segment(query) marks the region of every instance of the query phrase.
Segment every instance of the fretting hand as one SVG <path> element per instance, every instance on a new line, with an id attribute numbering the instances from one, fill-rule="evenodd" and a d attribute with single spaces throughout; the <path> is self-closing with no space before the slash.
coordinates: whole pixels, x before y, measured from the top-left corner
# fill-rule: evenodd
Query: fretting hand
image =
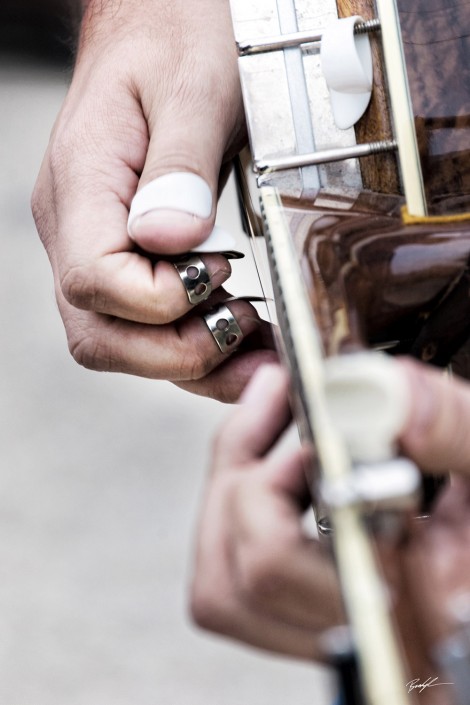
<path id="1" fill-rule="evenodd" d="M 193 619 L 202 627 L 258 647 L 305 659 L 324 659 L 318 636 L 323 629 L 342 621 L 341 597 L 333 563 L 317 542 L 307 537 L 302 529 L 302 516 L 307 496 L 303 467 L 309 451 L 299 450 L 282 460 L 271 453 L 289 419 L 286 375 L 278 366 L 267 366 L 258 371 L 229 420 L 218 435 L 214 446 L 213 461 L 201 513 L 191 597 Z M 403 451 L 426 472 L 441 474 L 444 468 L 459 475 L 444 491 L 429 521 L 416 524 L 410 539 L 393 566 L 388 568 L 402 623 L 410 612 L 426 643 L 434 643 L 453 626 L 449 608 L 456 594 L 470 594 L 470 433 L 470 385 L 460 380 L 450 380 L 437 371 L 408 360 L 395 362 L 407 381 L 413 403 L 399 439 Z M 418 643 L 416 632 L 412 631 L 413 638 L 406 643 L 411 665 L 427 662 L 428 654 L 417 651 Z M 436 688 L 424 695 L 431 703 Z M 403 611 L 403 590 L 407 601 Z"/>

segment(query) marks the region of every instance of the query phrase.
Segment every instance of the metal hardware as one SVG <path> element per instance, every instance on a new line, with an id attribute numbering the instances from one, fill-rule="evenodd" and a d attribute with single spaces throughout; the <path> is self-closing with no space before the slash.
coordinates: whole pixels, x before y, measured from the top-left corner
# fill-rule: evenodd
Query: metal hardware
<path id="1" fill-rule="evenodd" d="M 254 167 L 257 172 L 262 175 L 276 171 L 313 165 L 319 165 L 337 161 L 342 161 L 348 159 L 359 158 L 382 152 L 395 151 L 398 147 L 396 140 L 385 140 L 365 144 L 355 145 L 351 147 L 330 149 L 312 153 L 300 155 L 291 155 L 270 160 L 261 160 L 255 162 Z"/>
<path id="2" fill-rule="evenodd" d="M 356 140 L 353 129 L 339 130 L 335 125 L 332 114 L 323 114 L 320 106 L 328 101 L 328 90 L 321 74 L 319 54 L 314 43 L 311 49 L 299 47 L 288 47 L 284 50 L 239 57 L 239 65 L 247 122 L 254 160 L 265 160 L 275 156 L 291 154 L 305 154 L 317 151 L 320 145 L 351 146 Z M 263 39 L 268 37 L 281 38 L 299 33 L 299 23 L 302 32 L 319 34 L 329 22 L 337 16 L 335 0 L 317 0 L 313 3 L 302 0 L 304 9 L 298 12 L 298 0 L 231 0 L 236 40 L 242 45 L 252 38 Z M 276 185 L 285 196 L 308 198 L 314 202 L 320 189 L 345 190 L 354 194 L 363 188 L 359 163 L 354 159 L 333 166 L 307 167 L 278 172 L 270 177 L 270 185 Z"/>
<path id="3" fill-rule="evenodd" d="M 354 34 L 362 34 L 381 30 L 381 24 L 379 18 L 374 18 L 366 21 L 365 22 L 356 24 L 354 30 Z"/>
<path id="4" fill-rule="evenodd" d="M 396 145 L 406 203 L 410 213 L 420 217 L 427 216 L 427 208 L 413 113 L 406 71 L 396 0 L 377 0 L 377 12 L 378 18 L 355 25 L 355 32 L 360 33 L 381 30 L 384 55 L 393 118 L 393 127 L 396 137 Z M 284 57 L 294 48 L 302 49 L 317 45 L 321 41 L 323 29 L 319 25 L 319 13 L 316 24 L 310 30 L 298 32 L 287 31 L 278 35 L 271 34 L 250 39 L 242 36 L 237 45 L 243 62 L 247 56 L 260 56 L 268 52 L 277 52 L 284 50 Z M 266 138 L 260 137 L 263 153 L 258 164 L 259 173 L 267 173 L 295 168 L 300 164 L 304 170 L 307 163 L 310 167 L 333 161 L 342 160 L 340 156 L 330 159 L 328 154 L 306 161 L 299 157 L 300 161 L 270 167 L 271 159 L 265 155 L 282 153 L 280 149 L 265 149 Z M 258 131 L 249 115 L 249 124 L 255 138 L 254 143 L 255 158 L 257 150 Z M 285 150 L 299 154 L 315 151 L 296 144 L 294 149 Z M 253 76 L 247 71 L 247 82 L 253 83 Z M 304 62 L 311 58 L 303 55 Z M 355 157 L 354 153 L 345 159 Z M 341 177 L 346 184 L 344 173 Z M 335 138 L 331 143 L 337 143 Z M 358 156 L 364 156 L 361 151 Z"/>
<path id="5" fill-rule="evenodd" d="M 195 305 L 207 299 L 210 295 L 212 291 L 212 287 L 210 277 L 203 260 L 196 254 L 191 254 L 173 263 L 178 273 L 184 286 L 188 299 L 191 304 Z"/>
<path id="6" fill-rule="evenodd" d="M 320 518 L 317 523 L 317 528 L 320 535 L 325 536 L 331 536 L 334 530 L 331 524 L 331 520 L 326 516 Z"/>
<path id="7" fill-rule="evenodd" d="M 208 312 L 203 318 L 211 333 L 217 345 L 222 353 L 231 353 L 241 341 L 243 337 L 243 333 L 230 309 L 224 303 L 218 307 Z"/>
<path id="8" fill-rule="evenodd" d="M 317 29 L 312 31 L 296 32 L 273 37 L 267 37 L 245 40 L 237 43 L 239 54 L 241 56 L 264 53 L 310 44 L 315 44 L 321 42 L 322 36 L 322 32 Z M 354 34 L 362 34 L 380 30 L 380 21 L 376 18 L 362 23 L 358 23 L 355 27 Z"/>
<path id="9" fill-rule="evenodd" d="M 398 458 L 385 462 L 356 466 L 349 477 L 341 480 L 329 481 L 324 480 L 321 488 L 322 498 L 329 507 L 338 507 L 350 505 L 357 505 L 365 509 L 369 506 L 373 506 L 375 510 L 404 510 L 415 507 L 420 486 L 420 475 L 414 463 L 404 458 Z"/>

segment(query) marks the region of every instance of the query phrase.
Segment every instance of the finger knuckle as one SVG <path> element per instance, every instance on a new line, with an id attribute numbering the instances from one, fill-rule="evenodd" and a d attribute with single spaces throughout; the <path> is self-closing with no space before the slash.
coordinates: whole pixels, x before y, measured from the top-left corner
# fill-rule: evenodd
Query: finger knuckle
<path id="1" fill-rule="evenodd" d="M 223 453 L 226 442 L 226 431 L 225 426 L 222 426 L 217 432 L 213 438 L 211 443 L 212 449 L 212 457 L 217 458 Z"/>
<path id="2" fill-rule="evenodd" d="M 45 210 L 42 206 L 42 201 L 39 184 L 37 182 L 31 195 L 31 211 L 33 215 L 34 221 L 36 223 L 37 227 L 44 217 Z"/>
<path id="3" fill-rule="evenodd" d="M 240 431 L 239 417 L 244 412 L 241 406 L 235 409 L 217 431 L 211 440 L 212 458 L 217 460 L 226 458 L 227 454 L 227 449 L 233 445 L 233 438 L 241 438 Z M 230 489 L 234 494 L 234 501 L 239 502 L 239 488 L 237 482 Z"/>
<path id="4" fill-rule="evenodd" d="M 285 588 L 286 578 L 285 573 L 286 557 L 285 548 L 270 542 L 262 542 L 246 550 L 245 556 L 241 564 L 241 588 L 246 597 L 257 602 L 274 598 L 282 593 Z"/>
<path id="5" fill-rule="evenodd" d="M 54 212 L 54 206 L 53 199 L 40 180 L 38 179 L 32 193 L 30 205 L 34 221 L 41 240 L 46 248 L 51 240 L 53 235 L 54 225 L 54 220 L 52 215 Z"/>
<path id="6" fill-rule="evenodd" d="M 149 306 L 152 318 L 160 325 L 165 325 L 173 323 L 175 320 L 176 315 L 171 303 L 164 298 L 154 295 L 149 302 Z"/>
<path id="7" fill-rule="evenodd" d="M 105 306 L 105 298 L 103 293 L 97 285 L 87 267 L 83 266 L 70 267 L 61 278 L 60 282 L 61 290 L 66 300 L 73 306 L 77 308 L 86 310 L 103 311 Z"/>
<path id="8" fill-rule="evenodd" d="M 60 181 L 61 176 L 65 172 L 68 160 L 67 155 L 70 151 L 71 135 L 68 131 L 64 134 L 58 129 L 54 138 L 50 143 L 48 155 L 48 164 L 53 181 Z"/>
<path id="9" fill-rule="evenodd" d="M 69 350 L 74 360 L 81 366 L 94 371 L 114 371 L 115 369 L 109 348 L 103 339 L 90 333 L 86 333 L 82 335 L 69 336 Z"/>
<path id="10" fill-rule="evenodd" d="M 31 209 L 34 220 L 39 230 L 39 227 L 45 219 L 46 212 L 46 208 L 44 206 L 44 201 L 41 186 L 37 181 L 32 193 L 31 200 Z"/>
<path id="11" fill-rule="evenodd" d="M 230 615 L 226 605 L 226 601 L 221 598 L 219 591 L 210 586 L 207 582 L 201 583 L 197 579 L 190 590 L 189 599 L 189 613 L 192 620 L 199 628 L 210 631 L 220 633 L 224 633 L 228 631 L 230 627 Z"/>
<path id="12" fill-rule="evenodd" d="M 198 350 L 193 348 L 191 357 L 187 357 L 184 362 L 185 368 L 184 373 L 190 380 L 199 380 L 207 376 L 207 374 L 213 369 L 213 363 L 206 350 Z"/>

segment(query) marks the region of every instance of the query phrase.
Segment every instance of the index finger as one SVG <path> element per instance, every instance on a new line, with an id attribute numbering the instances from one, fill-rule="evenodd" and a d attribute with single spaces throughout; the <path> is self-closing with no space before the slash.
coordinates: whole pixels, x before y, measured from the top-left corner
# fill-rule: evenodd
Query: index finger
<path id="1" fill-rule="evenodd" d="M 254 459 L 262 457 L 276 442 L 291 418 L 288 396 L 288 375 L 280 366 L 270 364 L 259 367 L 240 399 L 241 404 L 234 412 L 216 437 L 214 452 L 215 466 L 225 466 L 242 465 Z"/>

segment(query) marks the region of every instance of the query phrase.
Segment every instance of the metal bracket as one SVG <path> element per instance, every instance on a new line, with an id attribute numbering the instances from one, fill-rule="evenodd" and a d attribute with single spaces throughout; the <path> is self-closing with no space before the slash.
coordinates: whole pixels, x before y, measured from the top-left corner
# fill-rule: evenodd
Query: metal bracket
<path id="1" fill-rule="evenodd" d="M 386 152 L 395 151 L 398 147 L 396 140 L 385 140 L 370 143 L 355 145 L 351 147 L 323 150 L 307 154 L 295 155 L 285 157 L 266 160 L 255 161 L 254 166 L 255 171 L 261 175 L 293 168 L 298 168 L 313 165 L 320 165 L 350 159 L 363 157 L 382 152 Z"/>
<path id="2" fill-rule="evenodd" d="M 312 31 L 298 32 L 281 35 L 279 36 L 255 38 L 237 42 L 238 51 L 240 56 L 264 53 L 282 50 L 286 48 L 297 47 L 320 43 L 322 38 L 322 32 L 317 29 Z M 354 34 L 363 34 L 380 30 L 380 22 L 377 18 L 362 23 L 358 23 L 354 29 Z"/>

